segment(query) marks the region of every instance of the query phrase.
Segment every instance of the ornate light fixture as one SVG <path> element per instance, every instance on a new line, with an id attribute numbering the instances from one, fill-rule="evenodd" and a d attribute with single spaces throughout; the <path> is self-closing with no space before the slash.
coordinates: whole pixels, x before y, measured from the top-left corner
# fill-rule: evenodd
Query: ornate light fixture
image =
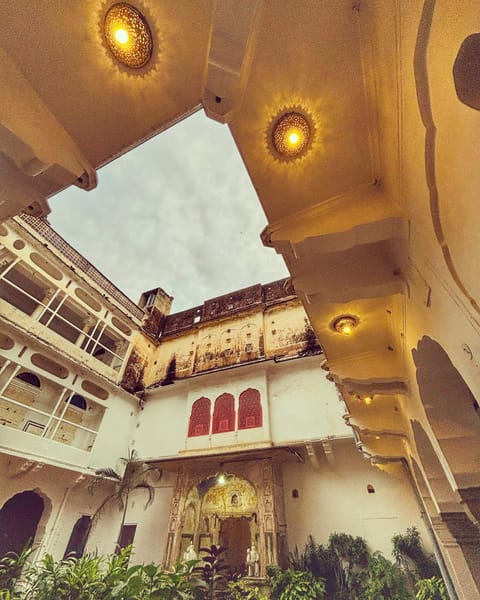
<path id="1" fill-rule="evenodd" d="M 358 324 L 358 320 L 354 317 L 350 315 L 343 315 L 338 317 L 334 320 L 332 324 L 332 328 L 339 333 L 346 336 L 350 335 Z"/>
<path id="2" fill-rule="evenodd" d="M 271 142 L 274 149 L 283 160 L 292 160 L 304 154 L 310 145 L 312 132 L 310 123 L 306 116 L 295 111 L 285 113 L 274 122 L 271 132 Z"/>
<path id="3" fill-rule="evenodd" d="M 140 68 L 146 65 L 151 58 L 153 47 L 152 35 L 147 22 L 142 14 L 133 6 L 123 2 L 113 4 L 104 17 L 104 31 L 105 37 L 108 47 L 113 55 L 119 62 L 128 67 L 136 69 Z"/>

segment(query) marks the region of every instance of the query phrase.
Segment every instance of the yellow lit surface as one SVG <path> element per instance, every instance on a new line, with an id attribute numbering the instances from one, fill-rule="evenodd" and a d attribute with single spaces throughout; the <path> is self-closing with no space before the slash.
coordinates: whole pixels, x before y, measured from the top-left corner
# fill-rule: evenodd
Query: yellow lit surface
<path id="1" fill-rule="evenodd" d="M 343 335 L 347 336 L 351 335 L 354 329 L 358 324 L 356 319 L 352 316 L 344 315 L 346 316 L 341 316 L 335 319 L 333 323 L 333 329 L 339 333 Z"/>
<path id="2" fill-rule="evenodd" d="M 288 141 L 290 145 L 295 146 L 299 143 L 300 139 L 300 137 L 298 133 L 294 131 L 292 131 L 288 136 Z"/>
<path id="3" fill-rule="evenodd" d="M 281 159 L 288 160 L 293 159 L 300 156 L 306 152 L 310 141 L 311 131 L 309 122 L 305 116 L 297 112 L 289 112 L 284 114 L 275 121 L 271 134 L 271 140 L 273 147 Z"/>
<path id="4" fill-rule="evenodd" d="M 123 28 L 119 27 L 115 32 L 115 37 L 118 43 L 122 44 L 123 45 L 127 43 L 129 39 L 129 35 L 127 31 Z"/>
<path id="5" fill-rule="evenodd" d="M 366 396 L 363 398 L 366 405 L 367 405 L 371 404 L 372 400 L 372 397 L 370 396 Z"/>
<path id="6" fill-rule="evenodd" d="M 147 64 L 151 57 L 153 48 L 153 42 L 150 29 L 143 15 L 133 6 L 126 3 L 116 3 L 108 11 L 105 17 L 104 24 L 104 32 L 107 45 L 113 55 L 119 62 L 128 67 L 133 68 L 140 68 Z"/>

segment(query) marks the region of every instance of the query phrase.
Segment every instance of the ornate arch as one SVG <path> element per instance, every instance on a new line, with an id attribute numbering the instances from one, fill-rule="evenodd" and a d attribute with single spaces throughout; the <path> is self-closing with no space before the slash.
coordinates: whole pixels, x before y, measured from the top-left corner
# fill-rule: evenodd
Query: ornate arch
<path id="1" fill-rule="evenodd" d="M 238 430 L 251 428 L 262 427 L 263 423 L 263 418 L 260 393 L 257 389 L 249 388 L 241 392 L 239 399 L 238 426 Z"/>
<path id="2" fill-rule="evenodd" d="M 212 434 L 227 432 L 235 430 L 235 413 L 234 398 L 232 394 L 227 393 L 223 393 L 216 399 L 213 416 L 212 427 Z"/>
<path id="3" fill-rule="evenodd" d="M 191 410 L 188 433 L 188 437 L 193 437 L 197 436 L 208 435 L 210 431 L 210 418 L 211 400 L 205 397 L 201 397 L 193 403 Z"/>

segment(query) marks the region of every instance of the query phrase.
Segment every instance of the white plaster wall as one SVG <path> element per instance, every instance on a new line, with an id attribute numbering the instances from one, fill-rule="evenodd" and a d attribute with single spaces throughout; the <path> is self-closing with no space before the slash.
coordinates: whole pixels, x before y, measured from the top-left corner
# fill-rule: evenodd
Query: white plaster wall
<path id="1" fill-rule="evenodd" d="M 415 525 L 420 531 L 425 546 L 431 551 L 431 543 L 420 515 L 420 511 L 406 474 L 401 465 L 390 465 L 388 473 L 370 465 L 359 453 L 353 442 L 343 441 L 333 444 L 335 462 L 333 470 L 324 460 L 319 471 L 314 470 L 309 462 L 301 463 L 284 463 L 283 472 L 288 543 L 291 551 L 297 546 L 302 550 L 308 535 L 312 534 L 318 543 L 326 543 L 331 532 L 347 533 L 365 538 L 371 550 L 379 550 L 387 556 L 391 556 L 391 537 L 397 533 L 404 533 L 408 527 Z M 367 484 L 372 484 L 375 489 L 374 495 L 367 492 Z M 298 489 L 299 498 L 292 498 L 292 489 Z"/>
<path id="2" fill-rule="evenodd" d="M 146 493 L 141 490 L 136 491 L 130 501 L 126 516 L 126 524 L 136 524 L 137 527 L 133 544 L 134 550 L 132 563 L 147 563 L 154 562 L 161 565 L 167 540 L 168 528 L 168 522 L 176 477 L 176 475 L 164 471 L 161 480 L 154 484 L 155 490 L 155 496 L 153 504 L 145 509 L 145 505 L 147 497 Z"/>
<path id="3" fill-rule="evenodd" d="M 119 458 L 128 456 L 128 452 L 131 440 L 134 434 L 137 415 L 137 402 L 135 398 L 129 397 L 123 392 L 118 395 L 111 395 L 108 401 L 109 408 L 105 411 L 104 417 L 100 426 L 96 441 L 92 450 L 89 466 L 94 469 L 109 466 L 116 468 L 116 464 Z"/>
<path id="4" fill-rule="evenodd" d="M 269 398 L 272 440 L 276 444 L 280 444 L 300 440 L 318 439 L 330 436 L 351 436 L 351 432 L 342 419 L 342 415 L 345 411 L 344 407 L 339 400 L 334 384 L 326 379 L 326 373 L 320 367 L 322 359 L 319 355 L 276 364 L 271 368 L 269 376 Z"/>
<path id="5" fill-rule="evenodd" d="M 13 496 L 24 491 L 34 491 L 44 499 L 45 508 L 37 530 L 37 536 L 34 543 L 38 548 L 37 556 L 41 556 L 46 552 L 52 553 L 55 558 L 62 558 L 73 527 L 77 519 L 83 515 L 92 515 L 100 504 L 107 490 L 98 488 L 98 493 L 88 494 L 86 480 L 78 480 L 79 474 L 73 471 L 34 463 L 29 464 L 25 460 L 12 456 L 0 455 L 0 471 L 2 475 L 0 486 L 0 508 Z M 120 513 L 115 510 L 107 512 L 93 532 L 87 549 L 98 548 L 100 552 L 109 552 L 113 549 L 118 529 L 115 524 L 120 522 Z"/>
<path id="6" fill-rule="evenodd" d="M 134 446 L 143 458 L 156 458 L 174 456 L 181 452 L 191 452 L 228 447 L 234 451 L 253 444 L 281 444 L 330 437 L 351 437 L 351 432 L 342 419 L 344 408 L 338 398 L 334 384 L 328 381 L 320 367 L 322 357 L 315 356 L 275 363 L 268 361 L 235 369 L 214 372 L 174 383 L 148 392 L 144 409 L 139 415 L 134 437 Z M 215 399 L 225 392 L 233 394 L 237 413 L 240 393 L 250 387 L 260 391 L 263 414 L 263 427 L 219 434 L 199 436 L 188 438 L 188 426 L 192 405 L 198 398 L 205 396 L 211 400 L 211 414 L 213 415 Z"/>
<path id="7" fill-rule="evenodd" d="M 143 411 L 138 416 L 138 421 L 134 431 L 132 445 L 142 458 L 152 458 L 162 456 L 175 456 L 184 443 L 185 434 L 185 406 L 187 389 L 185 383 L 180 383 L 163 387 L 148 395 Z"/>

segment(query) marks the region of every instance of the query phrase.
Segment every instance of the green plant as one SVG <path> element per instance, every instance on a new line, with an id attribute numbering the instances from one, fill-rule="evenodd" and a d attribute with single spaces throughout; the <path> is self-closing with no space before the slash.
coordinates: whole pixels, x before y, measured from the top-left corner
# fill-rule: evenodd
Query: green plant
<path id="1" fill-rule="evenodd" d="M 83 557 L 79 559 L 71 557 L 56 562 L 51 555 L 47 554 L 40 562 L 31 566 L 26 575 L 27 586 L 25 592 L 25 599 L 30 600 L 92 600 L 99 597 L 102 587 L 102 565 L 103 559 L 95 555 Z"/>
<path id="2" fill-rule="evenodd" d="M 192 571 L 198 575 L 200 582 L 197 588 L 197 595 L 201 596 L 202 600 L 220 600 L 227 597 L 226 592 L 227 578 L 225 574 L 229 567 L 224 564 L 222 555 L 227 549 L 213 544 L 209 547 L 199 549 L 205 554 L 202 557 L 203 565 L 194 568 Z"/>
<path id="3" fill-rule="evenodd" d="M 307 539 L 304 549 L 300 554 L 296 546 L 293 553 L 289 553 L 289 561 L 290 565 L 294 570 L 301 571 L 309 571 L 316 577 L 324 580 L 327 594 L 333 596 L 337 590 L 337 584 L 336 571 L 340 568 L 339 561 L 337 556 L 330 546 L 325 546 L 321 544 L 317 544 L 311 534 Z"/>
<path id="4" fill-rule="evenodd" d="M 228 583 L 228 588 L 227 596 L 228 600 L 267 600 L 267 597 L 261 593 L 258 587 L 248 584 L 244 579 L 239 579 L 239 580 Z"/>
<path id="5" fill-rule="evenodd" d="M 290 569 L 283 570 L 273 567 L 266 572 L 270 574 L 270 580 L 272 587 L 271 600 L 318 600 L 324 598 L 325 594 L 325 586 L 323 580 L 316 578 L 310 571 L 297 571 Z"/>
<path id="6" fill-rule="evenodd" d="M 157 570 L 157 574 L 152 579 L 152 584 L 148 590 L 150 594 L 146 598 L 166 600 L 186 600 L 202 594 L 203 590 L 203 582 L 197 578 L 194 577 L 193 572 L 195 567 L 199 561 L 195 560 L 181 562 L 176 565 L 173 571 L 169 572 L 161 572 Z M 145 569 L 152 569 L 156 565 L 147 565 Z M 150 578 L 150 571 L 146 573 Z"/>
<path id="7" fill-rule="evenodd" d="M 93 494 L 95 489 L 107 481 L 111 481 L 114 486 L 112 492 L 107 495 L 93 515 L 91 522 L 92 528 L 108 509 L 112 505 L 116 505 L 122 512 L 122 517 L 117 540 L 116 549 L 120 548 L 121 534 L 125 521 L 129 498 L 130 494 L 135 490 L 142 489 L 146 491 L 147 497 L 145 508 L 152 504 L 155 494 L 155 488 L 147 481 L 146 477 L 148 473 L 154 470 L 159 470 L 155 467 L 146 465 L 137 461 L 137 455 L 135 450 L 130 450 L 127 458 L 119 459 L 124 463 L 125 467 L 123 476 L 110 467 L 95 470 L 96 477 L 90 483 L 88 487 L 89 492 Z"/>
<path id="8" fill-rule="evenodd" d="M 118 554 L 102 557 L 95 555 L 87 555 L 81 558 L 70 557 L 57 562 L 49 554 L 28 570 L 25 587 L 21 600 L 193 600 L 196 590 L 204 591 L 192 575 L 193 568 L 198 561 L 179 563 L 172 572 L 164 572 L 155 564 L 129 566 L 131 546 L 120 550 Z M 14 596 L 6 596 L 0 600 L 14 600 Z"/>
<path id="9" fill-rule="evenodd" d="M 439 577 L 431 577 L 431 578 L 419 580 L 416 585 L 417 591 L 415 598 L 418 600 L 448 600 L 448 594 L 443 580 Z"/>
<path id="10" fill-rule="evenodd" d="M 393 600 L 410 600 L 412 597 L 408 589 L 408 583 L 405 576 L 400 567 L 387 559 L 379 552 L 375 552 L 369 557 L 368 568 L 368 582 L 361 597 L 365 600 L 382 600 L 387 597 Z"/>
<path id="11" fill-rule="evenodd" d="M 427 555 L 422 545 L 419 531 L 415 527 L 407 528 L 406 534 L 397 534 L 392 538 L 393 550 L 393 555 L 396 561 L 405 571 L 412 585 L 420 579 L 428 579 L 434 577 L 440 578 L 440 572 L 437 564 L 433 556 Z"/>
<path id="12" fill-rule="evenodd" d="M 34 549 L 29 542 L 20 553 L 10 552 L 3 556 L 0 560 L 0 589 L 5 598 L 7 597 L 11 597 L 11 594 L 7 594 L 7 592 L 12 593 L 21 575 L 30 556 L 34 550 Z"/>
<path id="13" fill-rule="evenodd" d="M 332 533 L 329 538 L 329 546 L 330 552 L 334 554 L 333 565 L 335 574 L 337 598 L 345 599 L 356 598 L 360 593 L 364 586 L 366 577 L 366 571 L 369 560 L 369 553 L 368 548 L 364 539 L 360 537 L 354 537 L 348 534 L 340 533 Z"/>

